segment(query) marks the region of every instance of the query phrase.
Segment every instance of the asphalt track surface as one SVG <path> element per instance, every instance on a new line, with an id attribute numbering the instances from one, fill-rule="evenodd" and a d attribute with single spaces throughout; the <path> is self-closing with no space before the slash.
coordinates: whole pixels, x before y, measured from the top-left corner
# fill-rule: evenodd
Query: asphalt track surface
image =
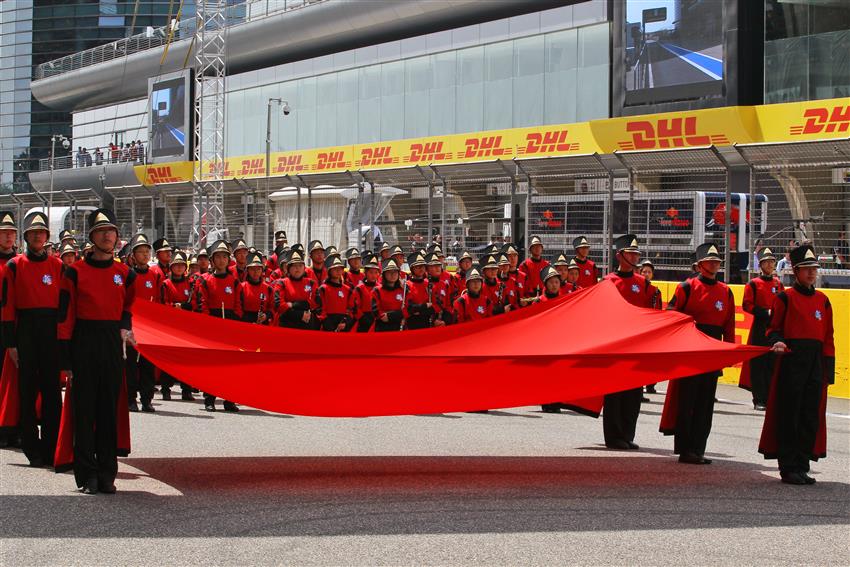
<path id="1" fill-rule="evenodd" d="M 660 43 L 654 41 L 647 44 L 647 55 L 650 62 L 653 87 L 659 87 L 697 83 L 714 80 L 714 78 L 688 63 L 682 58 L 663 47 Z"/>
<path id="2" fill-rule="evenodd" d="M 828 423 L 828 458 L 813 465 L 816 486 L 799 487 L 780 484 L 774 461 L 766 461 L 755 451 L 764 414 L 753 411 L 745 391 L 721 385 L 709 447 L 710 466 L 679 465 L 671 455 L 672 439 L 657 432 L 663 395 L 651 395 L 638 423 L 638 452 L 607 451 L 601 444 L 602 422 L 571 413 L 545 414 L 532 407 L 473 414 L 353 419 L 325 419 L 282 416 L 245 408 L 240 414 L 204 413 L 199 402 L 155 402 L 157 414 L 132 414 L 133 454 L 119 463 L 118 495 L 86 496 L 75 492 L 72 475 L 25 467 L 25 458 L 18 450 L 0 449 L 0 565 L 245 565 L 300 564 L 342 565 L 427 564 L 521 565 L 582 564 L 850 565 L 850 402 L 830 399 Z"/>

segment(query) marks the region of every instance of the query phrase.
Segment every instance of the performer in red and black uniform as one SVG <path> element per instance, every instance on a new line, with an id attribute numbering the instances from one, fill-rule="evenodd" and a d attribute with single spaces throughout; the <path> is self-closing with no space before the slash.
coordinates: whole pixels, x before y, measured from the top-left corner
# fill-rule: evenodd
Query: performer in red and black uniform
<path id="1" fill-rule="evenodd" d="M 641 262 L 639 273 L 651 282 L 654 278 L 654 264 L 648 259 L 646 259 Z M 653 309 L 661 310 L 664 309 L 663 300 L 660 290 L 656 288 L 656 293 L 653 299 L 652 306 Z M 657 394 L 656 387 L 657 383 L 653 383 L 651 384 L 647 384 L 644 389 L 645 393 Z M 650 399 L 645 397 L 641 400 L 648 402 Z"/>
<path id="2" fill-rule="evenodd" d="M 832 308 L 826 294 L 814 288 L 819 265 L 812 246 L 804 245 L 791 250 L 790 257 L 795 278 L 794 286 L 777 294 L 767 334 L 774 352 L 781 354 L 776 378 L 772 383 L 759 449 L 766 458 L 777 458 L 782 481 L 793 485 L 814 484 L 816 480 L 809 476 L 810 462 L 826 456 L 826 398 L 828 385 L 834 383 L 835 371 L 835 352 Z"/>
<path id="3" fill-rule="evenodd" d="M 577 285 L 583 288 L 588 288 L 594 285 L 598 282 L 598 273 L 597 268 L 593 260 L 589 259 L 590 245 L 585 236 L 579 236 L 573 240 L 573 246 L 575 250 L 575 260 L 579 267 L 580 272 Z"/>
<path id="4" fill-rule="evenodd" d="M 303 254 L 295 244 L 286 258 L 287 277 L 274 283 L 275 297 L 274 304 L 277 310 L 276 316 L 280 326 L 290 328 L 308 330 L 314 330 L 318 328 L 318 322 L 312 313 L 316 306 L 315 301 L 315 296 L 319 283 L 307 275 Z"/>
<path id="5" fill-rule="evenodd" d="M 153 241 L 153 249 L 156 255 L 157 264 L 151 267 L 155 273 L 158 272 L 160 281 L 164 281 L 168 276 L 169 272 L 169 268 L 173 254 L 173 249 L 165 237 Z"/>
<path id="6" fill-rule="evenodd" d="M 482 292 L 483 282 L 483 278 L 477 267 L 471 267 L 466 274 L 466 291 L 458 298 L 454 301 L 454 310 L 458 324 L 459 323 L 478 320 L 490 317 L 492 314 L 492 304 L 489 298 Z"/>
<path id="7" fill-rule="evenodd" d="M 12 212 L 2 211 L 0 215 L 0 279 L 2 279 L 6 264 L 16 255 L 17 226 Z M 10 393 L 9 397 L 5 399 L 0 398 L 0 447 L 18 444 L 17 420 L 12 418 L 12 414 L 17 415 L 17 411 L 13 412 L 9 406 L 15 403 Z M 0 338 L 0 382 L 3 380 L 2 371 L 6 355 L 6 348 L 2 346 L 3 342 Z M 0 384 L 0 391 L 11 391 L 11 383 L 7 389 L 4 384 Z M 2 325 L 0 325 L 0 337 L 2 337 Z"/>
<path id="8" fill-rule="evenodd" d="M 273 253 L 268 258 L 266 262 L 266 274 L 269 278 L 271 273 L 280 268 L 280 261 L 285 251 L 287 240 L 286 232 L 282 230 L 274 232 L 275 245 Z"/>
<path id="9" fill-rule="evenodd" d="M 497 315 L 509 312 L 512 308 L 510 303 L 510 299 L 506 294 L 506 284 L 498 279 L 499 268 L 497 256 L 493 254 L 486 256 L 481 272 L 483 277 L 482 293 L 489 298 L 492 306 L 492 314 Z"/>
<path id="10" fill-rule="evenodd" d="M 242 313 L 242 320 L 246 322 L 264 325 L 269 325 L 274 315 L 274 292 L 271 285 L 265 282 L 263 276 L 264 269 L 262 257 L 258 252 L 251 252 L 246 259 L 246 278 L 239 288 L 239 301 Z"/>
<path id="11" fill-rule="evenodd" d="M 542 258 L 543 246 L 541 239 L 537 236 L 530 236 L 529 256 L 519 266 L 518 270 L 523 274 L 524 280 L 524 297 L 529 298 L 539 296 L 543 291 L 543 287 L 540 275 L 544 269 L 551 264 L 548 261 Z"/>
<path id="12" fill-rule="evenodd" d="M 451 287 L 453 278 L 446 279 L 442 276 L 449 273 L 443 270 L 443 264 L 442 260 L 437 252 L 432 252 L 425 255 L 427 277 L 430 287 L 429 295 L 434 312 L 432 323 L 433 327 L 438 327 L 453 323 L 454 321 L 453 307 L 451 297 Z"/>
<path id="13" fill-rule="evenodd" d="M 350 330 L 353 320 L 352 313 L 354 300 L 352 289 L 344 280 L 344 265 L 339 255 L 333 255 L 327 263 L 328 276 L 323 284 L 319 286 L 316 296 L 316 305 L 315 312 L 320 324 L 320 329 L 324 331 L 343 332 Z"/>
<path id="14" fill-rule="evenodd" d="M 375 332 L 397 331 L 403 330 L 408 313 L 406 307 L 406 287 L 400 280 L 399 267 L 395 261 L 391 258 L 384 262 L 382 270 L 382 278 L 381 285 L 374 288 L 372 295 L 372 309 L 375 320 Z"/>
<path id="15" fill-rule="evenodd" d="M 402 283 L 407 279 L 407 273 L 401 269 L 405 262 L 405 257 L 403 249 L 398 245 L 393 245 L 390 251 L 390 258 L 394 260 L 396 264 L 399 268 L 399 278 Z"/>
<path id="16" fill-rule="evenodd" d="M 753 315 L 753 322 L 749 333 L 748 345 L 769 346 L 766 334 L 772 307 L 777 294 L 784 290 L 784 286 L 775 273 L 776 259 L 769 248 L 764 248 L 758 253 L 758 258 L 761 274 L 749 281 L 744 291 L 743 310 Z M 775 358 L 773 354 L 769 353 L 743 363 L 739 384 L 743 389 L 751 389 L 754 409 L 764 411 L 766 407 Z"/>
<path id="17" fill-rule="evenodd" d="M 240 282 L 244 282 L 247 275 L 247 260 L 250 249 L 242 238 L 234 240 L 231 246 L 234 263 L 230 268 L 232 274 L 236 276 Z"/>
<path id="18" fill-rule="evenodd" d="M 507 271 L 507 276 L 514 280 L 519 298 L 519 305 L 523 306 L 529 302 L 525 301 L 526 277 L 524 273 L 519 271 L 519 256 L 517 248 L 508 242 L 503 246 L 501 251 L 507 258 L 509 262 L 509 267 Z"/>
<path id="19" fill-rule="evenodd" d="M 135 341 L 131 329 L 131 306 L 134 299 L 136 274 L 125 265 L 114 260 L 113 251 L 118 240 L 117 221 L 114 213 L 107 209 L 97 209 L 88 215 L 89 238 L 93 246 L 90 254 L 65 270 L 60 293 L 58 337 L 60 344 L 60 367 L 73 383 L 74 459 L 74 474 L 77 485 L 86 495 L 99 492 L 114 493 L 117 470 L 117 403 L 123 376 L 122 341 L 134 347 Z"/>
<path id="20" fill-rule="evenodd" d="M 473 259 L 468 251 L 463 251 L 459 257 L 457 269 L 452 278 L 449 288 L 451 292 L 451 301 L 454 302 L 466 289 L 466 274 L 473 264 Z"/>
<path id="21" fill-rule="evenodd" d="M 192 310 L 192 285 L 190 277 L 186 275 L 188 267 L 186 255 L 183 251 L 177 250 L 173 254 L 170 266 L 170 276 L 160 284 L 160 303 L 185 310 Z M 168 373 L 162 371 L 160 376 L 161 394 L 163 400 L 171 400 L 171 388 L 177 380 Z M 181 381 L 181 400 L 186 401 L 195 401 L 191 386 Z"/>
<path id="22" fill-rule="evenodd" d="M 497 278 L 501 286 L 501 294 L 504 299 L 504 303 L 506 308 L 506 312 L 518 309 L 520 305 L 520 297 L 519 290 L 516 279 L 512 278 L 509 273 L 510 267 L 510 261 L 505 253 L 498 253 L 498 269 Z"/>
<path id="23" fill-rule="evenodd" d="M 226 319 L 241 320 L 242 314 L 241 306 L 237 295 L 240 283 L 230 269 L 230 249 L 227 242 L 223 240 L 218 240 L 207 250 L 213 265 L 213 273 L 199 282 L 199 311 L 205 314 Z M 215 411 L 215 396 L 204 392 L 205 411 Z M 234 402 L 224 401 L 224 411 L 235 412 L 240 411 Z"/>
<path id="24" fill-rule="evenodd" d="M 633 450 L 639 448 L 634 439 L 643 393 L 643 387 L 607 394 L 604 399 L 603 428 L 606 447 L 614 449 Z M 614 246 L 619 267 L 617 271 L 607 274 L 605 280 L 614 283 L 623 298 L 634 306 L 650 309 L 653 307 L 653 299 L 657 290 L 650 281 L 634 271 L 638 266 L 640 255 L 637 237 L 631 233 L 615 239 Z"/>
<path id="25" fill-rule="evenodd" d="M 134 279 L 136 301 L 153 302 L 160 302 L 162 283 L 170 270 L 166 271 L 164 276 L 160 266 L 149 267 L 152 248 L 150 242 L 144 234 L 139 233 L 133 236 L 126 246 L 133 261 L 133 269 L 136 275 Z M 154 412 L 155 410 L 151 403 L 153 398 L 154 388 L 154 366 L 129 346 L 125 363 L 127 381 L 128 407 L 131 412 L 140 411 L 135 397 L 138 393 L 140 398 L 143 412 Z M 165 390 L 163 390 L 163 400 L 170 399 L 170 395 L 166 396 Z M 166 256 L 172 257 L 170 246 Z"/>
<path id="26" fill-rule="evenodd" d="M 356 328 L 357 332 L 369 332 L 373 327 L 375 319 L 372 309 L 372 293 L 378 284 L 377 281 L 380 274 L 380 270 L 377 258 L 371 253 L 367 252 L 362 259 L 363 263 L 363 280 L 354 288 L 353 295 L 353 316 L 356 321 Z"/>
<path id="27" fill-rule="evenodd" d="M 580 290 L 581 288 L 578 284 L 580 269 L 574 258 L 568 262 L 566 273 L 566 279 L 562 281 L 561 292 L 563 294 L 569 294 Z"/>
<path id="28" fill-rule="evenodd" d="M 707 441 L 711 428 L 717 381 L 722 372 L 718 370 L 707 373 L 671 381 L 667 393 L 662 418 L 662 433 L 675 435 L 674 453 L 679 454 L 679 462 L 690 464 L 710 464 L 711 460 L 704 457 Z M 717 281 L 716 277 L 721 265 L 721 258 L 715 245 L 707 243 L 699 246 L 696 252 L 697 266 L 701 274 L 678 285 L 667 309 L 680 311 L 693 317 L 698 329 L 710 337 L 727 342 L 735 342 L 735 304 L 731 289 L 724 283 Z"/>
<path id="29" fill-rule="evenodd" d="M 22 448 L 32 467 L 52 466 L 58 434 L 61 405 L 57 336 L 57 322 L 60 283 L 64 266 L 56 256 L 49 255 L 45 249 L 49 234 L 46 213 L 34 212 L 25 217 L 23 234 L 27 247 L 26 253 L 9 260 L 3 271 L 2 292 L 2 338 L 4 347 L 19 370 L 19 431 Z M 36 400 L 41 395 L 41 431 L 39 435 Z"/>
<path id="30" fill-rule="evenodd" d="M 354 290 L 361 281 L 362 281 L 364 276 L 362 270 L 362 258 L 361 254 L 357 248 L 348 248 L 345 253 L 349 269 L 345 274 L 345 282 Z"/>
<path id="31" fill-rule="evenodd" d="M 561 296 L 560 288 L 561 282 L 560 276 L 556 270 L 551 266 L 547 266 L 541 270 L 540 279 L 543 285 L 543 293 L 537 297 L 537 301 L 544 302 L 553 301 Z"/>
<path id="32" fill-rule="evenodd" d="M 67 266 L 71 265 L 78 260 L 77 249 L 69 242 L 64 243 L 66 244 L 62 244 L 58 254 L 58 258 L 62 261 L 63 265 Z"/>
<path id="33" fill-rule="evenodd" d="M 324 282 L 327 277 L 327 271 L 325 265 L 326 256 L 323 244 L 318 240 L 314 240 L 310 242 L 308 249 L 311 262 L 311 266 L 306 269 L 306 276 L 311 279 L 319 283 Z"/>
<path id="34" fill-rule="evenodd" d="M 426 271 L 427 262 L 422 252 L 415 252 L 408 256 L 407 260 L 411 273 L 404 285 L 407 285 L 407 307 L 409 314 L 406 324 L 407 328 L 412 330 L 430 327 L 436 313 L 433 300 L 433 292 L 434 284 L 427 278 Z"/>

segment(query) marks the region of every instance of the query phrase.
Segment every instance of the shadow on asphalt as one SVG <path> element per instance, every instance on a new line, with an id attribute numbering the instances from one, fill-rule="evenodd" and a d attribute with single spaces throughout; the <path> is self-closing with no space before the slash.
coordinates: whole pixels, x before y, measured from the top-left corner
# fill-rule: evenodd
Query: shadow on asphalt
<path id="1" fill-rule="evenodd" d="M 121 461 L 183 494 L 167 497 L 132 490 L 137 473 L 121 473 L 117 496 L 85 496 L 72 493 L 54 496 L 0 496 L 0 538 L 69 537 L 248 537 L 320 535 L 498 533 L 563 531 L 656 530 L 782 526 L 849 525 L 850 484 L 823 481 L 811 487 L 781 485 L 772 466 L 732 461 L 717 461 L 710 467 L 681 466 L 671 458 L 611 455 L 602 457 L 286 457 L 202 458 L 128 458 Z"/>

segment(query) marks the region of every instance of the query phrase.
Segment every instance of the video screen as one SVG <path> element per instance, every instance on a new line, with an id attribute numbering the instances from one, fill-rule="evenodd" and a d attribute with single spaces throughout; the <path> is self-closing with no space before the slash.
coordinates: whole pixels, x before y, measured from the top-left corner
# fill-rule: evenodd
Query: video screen
<path id="1" fill-rule="evenodd" d="M 722 92 L 724 68 L 723 37 L 723 2 L 719 0 L 625 0 L 625 75 L 626 103 L 630 104 L 679 100 Z"/>
<path id="2" fill-rule="evenodd" d="M 186 142 L 189 125 L 186 115 L 186 76 L 157 82 L 152 85 L 150 95 L 150 149 L 152 157 L 182 156 L 186 155 Z"/>

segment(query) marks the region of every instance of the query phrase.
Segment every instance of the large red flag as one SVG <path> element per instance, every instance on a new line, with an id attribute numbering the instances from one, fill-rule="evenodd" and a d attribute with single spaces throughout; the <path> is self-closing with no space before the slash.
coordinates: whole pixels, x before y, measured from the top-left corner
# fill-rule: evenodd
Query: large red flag
<path id="1" fill-rule="evenodd" d="M 225 320 L 140 301 L 134 305 L 134 324 L 140 352 L 161 369 L 201 390 L 238 403 L 275 412 L 304 415 L 338 417 L 417 414 L 467 411 L 583 400 L 656 382 L 659 375 L 675 378 L 730 366 L 761 354 L 765 348 L 719 342 L 699 332 L 689 315 L 638 308 L 628 304 L 608 281 L 586 290 L 493 318 L 449 327 L 381 334 L 329 333 L 266 327 Z"/>

